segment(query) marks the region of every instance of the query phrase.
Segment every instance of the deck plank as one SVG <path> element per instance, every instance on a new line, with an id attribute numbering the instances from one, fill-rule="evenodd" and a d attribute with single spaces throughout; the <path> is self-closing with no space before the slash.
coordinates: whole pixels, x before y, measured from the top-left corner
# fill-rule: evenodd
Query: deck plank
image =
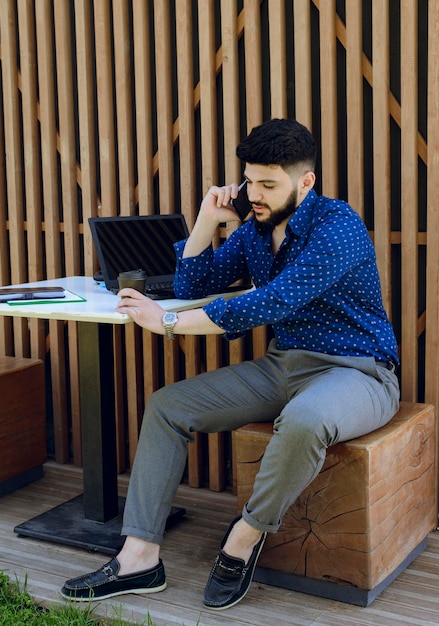
<path id="1" fill-rule="evenodd" d="M 439 625 L 439 533 L 430 533 L 427 549 L 367 609 L 253 582 L 246 598 L 239 605 L 220 613 L 207 610 L 202 604 L 203 589 L 220 541 L 236 511 L 236 497 L 226 492 L 216 493 L 202 489 L 195 489 L 181 485 L 175 504 L 187 509 L 186 519 L 166 534 L 162 552 L 169 586 L 163 593 L 147 596 L 125 595 L 95 604 L 95 614 L 109 618 L 122 616 L 131 625 L 145 620 L 148 612 L 156 626 L 267 626 L 273 624 L 280 626 L 422 626 Z M 82 488 L 82 471 L 71 466 L 47 463 L 44 478 L 0 499 L 0 569 L 22 582 L 26 579 L 29 592 L 43 605 L 64 603 L 58 591 L 65 579 L 96 569 L 108 558 L 103 555 L 39 540 L 19 537 L 13 531 L 14 526 L 79 494 Z M 126 493 L 128 475 L 119 476 L 120 494 Z"/>

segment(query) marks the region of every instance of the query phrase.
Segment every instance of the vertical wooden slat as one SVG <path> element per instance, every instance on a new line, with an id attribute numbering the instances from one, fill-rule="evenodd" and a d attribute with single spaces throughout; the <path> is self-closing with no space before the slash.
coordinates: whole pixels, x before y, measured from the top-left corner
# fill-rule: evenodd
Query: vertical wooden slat
<path id="1" fill-rule="evenodd" d="M 0 356 L 7 356 L 12 355 L 13 350 L 12 345 L 12 335 L 11 324 L 12 320 L 11 318 L 3 317 L 0 321 Z"/>
<path id="2" fill-rule="evenodd" d="M 142 349 L 144 357 L 143 374 L 143 386 L 144 384 L 143 403 L 145 407 L 151 394 L 159 388 L 158 353 L 158 336 L 144 329 L 142 331 Z M 129 444 L 129 455 L 130 467 L 132 467 L 138 443 L 136 439 L 132 437 Z M 140 421 L 139 426 L 142 426 Z"/>
<path id="3" fill-rule="evenodd" d="M 8 224 L 7 215 L 6 183 L 4 175 L 0 176 L 0 285 L 4 285 L 9 283 L 9 249 L 7 235 Z M 3 104 L 0 100 L 0 145 L 4 146 L 4 117 Z M 0 169 L 3 174 L 6 169 L 6 165 L 5 150 L 0 150 Z M 1 37 L 2 22 L 0 21 L 0 37 Z M 3 324 L 5 317 L 0 321 Z M 0 11 L 0 20 L 2 16 Z"/>
<path id="4" fill-rule="evenodd" d="M 240 165 L 235 155 L 236 147 L 240 140 L 239 117 L 239 83 L 238 60 L 237 31 L 237 5 L 235 0 L 225 0 L 221 5 L 221 28 L 222 44 L 221 48 L 222 60 L 224 127 L 224 160 L 225 182 L 228 183 L 239 180 L 240 170 Z M 229 363 L 240 362 L 244 359 L 244 343 L 241 338 L 230 343 L 229 350 Z M 239 222 L 227 222 L 226 235 L 238 226 Z"/>
<path id="5" fill-rule="evenodd" d="M 47 3 L 41 3 L 36 14 L 37 56 L 39 71 L 39 91 L 42 167 L 43 174 L 42 181 L 43 190 L 47 278 L 55 278 L 61 275 L 60 227 L 59 210 L 59 188 L 57 150 L 57 136 L 55 98 L 53 32 L 51 5 Z"/>
<path id="6" fill-rule="evenodd" d="M 218 131 L 216 89 L 216 66 L 214 5 L 212 1 L 198 0 L 199 46 L 199 65 L 200 79 L 199 83 L 200 103 L 201 149 L 201 163 L 202 191 L 203 197 L 211 186 L 218 183 Z M 193 227 L 199 207 L 189 224 Z M 217 246 L 219 239 L 218 232 L 213 244 Z"/>
<path id="7" fill-rule="evenodd" d="M 217 127 L 216 85 L 214 5 L 212 1 L 198 0 L 199 46 L 200 84 L 200 113 L 202 168 L 202 191 L 204 195 L 211 186 L 217 182 L 218 172 L 217 147 L 218 142 Z M 220 433 L 208 434 L 209 488 L 214 491 L 221 491 L 225 485 L 224 462 L 224 435 Z M 207 370 L 215 369 L 221 365 L 221 338 L 214 336 L 206 336 L 206 364 Z"/>
<path id="8" fill-rule="evenodd" d="M 338 197 L 338 123 L 337 100 L 336 34 L 335 29 L 336 5 L 335 0 L 326 0 L 320 3 L 320 67 L 321 142 L 322 174 L 322 190 L 325 195 L 332 197 Z"/>
<path id="9" fill-rule="evenodd" d="M 41 165 L 38 134 L 38 115 L 36 59 L 35 22 L 33 7 L 34 3 L 30 0 L 18 0 L 17 9 L 20 45 L 20 54 L 23 137 L 24 169 L 24 175 L 26 207 L 27 240 L 28 256 L 28 278 L 31 282 L 43 279 L 42 220 L 41 176 Z M 30 355 L 35 358 L 46 359 L 44 321 L 33 319 L 29 321 L 30 339 Z M 6 244 L 2 253 L 6 253 Z"/>
<path id="10" fill-rule="evenodd" d="M 65 270 L 67 275 L 78 275 L 80 271 L 79 242 L 79 228 L 77 194 L 76 165 L 76 143 L 74 117 L 72 54 L 71 23 L 70 5 L 66 3 L 54 3 L 54 29 L 55 35 L 59 122 L 59 148 L 62 192 L 62 205 L 64 228 L 64 242 Z M 78 466 L 82 460 L 80 440 L 80 418 L 79 373 L 77 335 L 77 324 L 71 321 L 67 326 L 69 330 L 68 336 L 69 346 L 68 356 L 69 366 L 66 372 L 70 382 L 70 410 L 72 418 L 72 444 L 73 460 Z M 67 413 L 67 402 L 60 397 L 56 406 Z M 69 460 L 69 450 L 67 446 L 64 450 L 65 459 Z M 64 382 L 60 378 L 60 388 L 63 389 Z M 64 448 L 66 437 L 64 433 L 62 445 Z"/>
<path id="11" fill-rule="evenodd" d="M 158 363 L 158 336 L 150 331 L 143 330 L 143 353 L 147 361 L 144 365 L 144 403 L 146 403 L 150 395 L 157 389 L 159 384 L 158 369 L 157 365 Z"/>
<path id="12" fill-rule="evenodd" d="M 239 117 L 239 83 L 238 60 L 237 31 L 237 9 L 236 0 L 225 0 L 221 5 L 221 31 L 222 43 L 221 48 L 223 95 L 224 163 L 225 184 L 240 181 L 240 165 L 235 155 L 236 147 L 240 140 Z M 226 237 L 238 227 L 239 221 L 231 221 L 226 224 Z"/>
<path id="13" fill-rule="evenodd" d="M 15 19 L 14 2 L 7 0 L 0 3 L 1 19 L 2 75 L 4 115 L 8 121 L 4 128 L 7 188 L 7 199 L 9 207 L 14 208 L 9 213 L 9 222 L 11 261 L 11 279 L 14 284 L 26 280 L 27 272 L 24 241 L 24 218 L 22 184 L 21 135 L 19 112 L 18 70 L 17 47 L 17 27 Z"/>
<path id="14" fill-rule="evenodd" d="M 115 130 L 114 105 L 113 106 L 114 89 L 112 71 L 111 25 L 111 10 L 108 0 L 94 0 L 95 30 L 96 74 L 98 121 L 99 143 L 102 214 L 106 216 L 116 215 L 117 211 L 116 182 L 117 178 L 116 165 Z"/>
<path id="15" fill-rule="evenodd" d="M 164 381 L 165 385 L 171 384 L 179 380 L 178 352 L 179 350 L 179 340 L 172 341 L 166 340 L 163 341 L 164 363 Z"/>
<path id="16" fill-rule="evenodd" d="M 267 327 L 263 326 L 252 330 L 252 357 L 255 359 L 260 357 L 264 355 L 267 351 L 267 346 L 268 342 L 267 335 Z"/>
<path id="17" fill-rule="evenodd" d="M 201 152 L 202 158 L 201 167 L 203 196 L 211 186 L 217 183 L 218 171 L 218 161 L 217 156 L 218 134 L 216 95 L 215 34 L 214 7 L 212 0 L 198 0 L 199 45 L 200 89 L 200 114 L 201 136 Z"/>
<path id="18" fill-rule="evenodd" d="M 260 12 L 260 4 L 259 0 L 244 0 L 244 41 L 246 86 L 246 102 L 247 130 L 250 131 L 254 126 L 259 125 L 262 121 L 262 78 L 261 55 L 261 35 Z"/>
<path id="19" fill-rule="evenodd" d="M 142 329 L 142 351 L 144 356 L 143 375 L 143 406 L 146 405 L 151 394 L 158 389 L 159 383 L 158 360 L 158 336 L 150 332 Z M 138 439 L 133 429 L 129 435 L 129 461 L 130 467 L 132 467 L 137 449 Z M 141 418 L 138 423 L 139 430 L 141 426 Z"/>
<path id="20" fill-rule="evenodd" d="M 114 80 L 116 100 L 117 140 L 117 174 L 119 182 L 120 215 L 132 215 L 134 211 L 134 169 L 133 136 L 132 87 L 130 64 L 130 33 L 128 9 L 128 3 L 116 1 L 113 5 L 114 52 L 114 67 L 115 75 Z M 140 350 L 140 331 L 138 327 L 134 329 L 134 324 L 129 324 L 126 329 L 125 336 L 125 354 L 128 425 L 128 439 L 130 444 L 134 436 L 137 440 L 143 401 L 142 394 L 142 360 Z M 116 426 L 117 432 L 123 432 L 124 416 L 124 411 L 116 411 Z M 116 373 L 120 375 L 120 365 L 115 361 Z M 119 445 L 119 466 L 121 461 L 120 456 L 121 448 Z"/>
<path id="21" fill-rule="evenodd" d="M 178 98 L 178 117 L 179 139 L 180 165 L 181 211 L 189 224 L 193 223 L 196 212 L 196 182 L 195 178 L 196 172 L 194 105 L 194 83 L 192 37 L 192 21 L 191 0 L 181 0 L 175 5 L 176 15 L 176 44 L 177 66 Z"/>
<path id="22" fill-rule="evenodd" d="M 54 29 L 55 35 L 59 122 L 59 148 L 62 190 L 62 205 L 64 228 L 64 249 L 66 274 L 75 276 L 80 273 L 78 222 L 77 186 L 76 173 L 76 150 L 74 117 L 73 80 L 72 55 L 71 25 L 70 4 L 62 2 L 54 4 Z"/>
<path id="23" fill-rule="evenodd" d="M 154 0 L 155 51 L 156 61 L 157 120 L 158 138 L 159 188 L 160 213 L 165 214 L 174 212 L 174 170 L 173 135 L 172 88 L 170 33 L 170 17 L 169 4 L 161 2 L 161 0 Z"/>
<path id="24" fill-rule="evenodd" d="M 347 118 L 347 152 L 349 156 L 347 163 L 348 189 L 348 200 L 351 206 L 364 218 L 364 135 L 363 112 L 363 84 L 362 63 L 363 49 L 362 26 L 362 0 L 350 0 L 346 5 L 346 89 L 347 99 L 346 104 L 348 113 Z"/>
<path id="25" fill-rule="evenodd" d="M 2 174 L 0 177 L 0 285 L 10 284 L 10 252 L 8 242 L 7 197 L 6 182 L 4 173 L 6 170 L 6 159 L 5 150 L 0 150 L 0 166 Z M 12 318 L 2 317 L 0 320 L 0 355 L 9 355 L 13 354 L 12 336 Z M 5 131 L 5 126 L 8 121 L 5 121 L 6 113 L 3 107 L 3 101 L 0 99 L 0 145 L 4 147 Z M 3 40 L 5 28 L 9 28 L 8 21 L 8 11 L 0 11 L 0 41 Z M 6 62 L 2 56 L 2 64 Z M 3 7 L 5 9 L 6 3 Z"/>
<path id="26" fill-rule="evenodd" d="M 246 94 L 247 132 L 250 132 L 252 128 L 258 125 L 263 121 L 262 98 L 262 77 L 261 44 L 260 0 L 244 0 L 244 38 L 246 85 Z M 264 342 L 265 328 L 259 328 L 252 331 L 253 340 L 258 352 Z M 243 357 L 243 341 L 238 341 L 233 343 L 232 352 L 232 358 L 241 361 Z M 282 52 L 280 46 L 281 42 L 276 41 L 275 49 L 280 50 L 280 57 Z M 274 59 L 270 58 L 270 66 L 272 71 Z M 270 19 L 270 29 L 274 27 Z"/>
<path id="27" fill-rule="evenodd" d="M 95 252 L 88 223 L 88 217 L 96 217 L 98 204 L 96 172 L 96 154 L 94 85 L 95 78 L 92 60 L 91 8 L 90 3 L 86 0 L 75 0 L 75 16 L 76 50 L 78 97 L 78 127 L 80 150 L 80 168 L 81 178 L 80 182 L 82 202 L 83 224 L 84 259 L 85 275 L 92 276 L 96 268 L 95 263 Z"/>
<path id="28" fill-rule="evenodd" d="M 244 4 L 244 35 L 246 67 L 247 133 L 263 121 L 262 100 L 262 81 L 261 46 L 260 3 L 256 0 L 247 0 Z M 230 347 L 230 354 L 231 362 L 241 362 L 244 357 L 244 340 L 235 340 Z M 260 352 L 261 344 L 265 344 L 265 333 L 266 329 L 263 327 L 252 330 L 252 337 L 256 351 Z M 275 15 L 271 2 L 270 27 L 270 34 L 273 34 L 275 26 Z M 277 57 L 275 53 L 274 59 L 270 58 L 270 64 L 271 72 L 274 72 L 274 62 Z M 274 48 L 279 49 L 282 42 L 276 41 Z M 280 105 L 283 100 L 281 96 Z M 272 99 L 274 94 L 270 94 Z"/>
<path id="29" fill-rule="evenodd" d="M 49 325 L 50 347 L 50 364 L 52 387 L 53 430 L 55 453 L 55 461 L 59 463 L 66 463 L 70 460 L 69 443 L 69 432 L 67 412 L 66 371 L 65 336 L 64 335 L 64 323 L 54 320 L 50 320 Z"/>
<path id="30" fill-rule="evenodd" d="M 208 436 L 208 452 L 209 474 L 209 489 L 213 491 L 222 491 L 225 487 L 225 462 L 224 433 L 210 433 Z M 206 367 L 208 371 L 217 370 L 222 364 L 222 337 L 215 335 L 206 336 Z"/>
<path id="31" fill-rule="evenodd" d="M 38 138 L 38 115 L 36 61 L 35 23 L 33 10 L 34 4 L 31 0 L 19 0 L 17 4 L 20 38 L 20 54 L 23 130 L 23 136 L 27 140 L 23 142 L 24 158 L 24 177 L 25 183 L 28 259 L 28 276 L 30 281 L 35 281 L 43 279 L 42 247 L 41 174 L 41 165 Z"/>
<path id="32" fill-rule="evenodd" d="M 202 486 L 203 452 L 203 435 L 200 433 L 193 433 L 194 440 L 188 446 L 188 460 L 187 464 L 188 470 L 188 484 L 192 487 L 198 487 Z M 201 369 L 200 364 L 200 338 L 193 335 L 187 335 L 184 340 L 185 362 L 185 378 L 189 378 L 200 373 Z"/>
<path id="33" fill-rule="evenodd" d="M 81 424 L 80 399 L 79 365 L 78 344 L 78 327 L 76 322 L 67 322 L 69 344 L 68 357 L 68 372 L 70 383 L 70 402 L 71 424 L 71 442 L 72 460 L 74 465 L 78 466 L 82 466 L 82 447 Z"/>
<path id="34" fill-rule="evenodd" d="M 21 138 L 19 109 L 17 46 L 17 36 L 14 3 L 8 0 L 0 4 L 2 56 L 3 88 L 3 98 L 4 114 L 8 121 L 4 128 L 6 177 L 7 185 L 7 200 L 9 207 L 13 208 L 9 213 L 10 277 L 12 283 L 26 282 L 27 269 L 25 262 L 24 225 L 24 211 L 22 185 Z M 25 320 L 13 319 L 15 354 L 19 356 L 27 356 L 29 352 L 29 339 Z"/>
<path id="35" fill-rule="evenodd" d="M 192 13 L 190 0 L 182 0 L 175 5 L 176 15 L 176 43 L 177 65 L 178 99 L 178 115 L 180 162 L 181 212 L 187 217 L 189 223 L 193 221 L 196 198 L 195 167 L 194 86 L 192 39 Z M 189 485 L 199 487 L 202 482 L 202 436 L 198 433 L 194 433 L 194 440 L 188 447 L 188 479 Z M 199 353 L 199 337 L 185 337 L 186 377 L 195 375 L 200 372 Z"/>
<path id="36" fill-rule="evenodd" d="M 418 43 L 417 3 L 410 0 L 401 0 L 401 7 L 401 210 L 401 252 L 402 282 L 404 286 L 401 296 L 401 326 L 402 330 L 401 345 L 401 398 L 412 402 L 417 400 L 418 394 L 418 251 L 417 244 L 418 222 L 418 153 L 417 146 L 418 124 Z"/>
<path id="37" fill-rule="evenodd" d="M 281 0 L 270 0 L 268 6 L 270 61 L 270 91 L 271 113 L 271 118 L 283 118 L 287 117 L 287 89 L 286 66 L 286 51 L 285 44 L 286 40 L 285 7 L 285 3 Z"/>
<path id="38" fill-rule="evenodd" d="M 128 2 L 114 2 L 113 7 L 114 41 L 116 111 L 117 127 L 118 174 L 119 180 L 120 213 L 124 215 L 130 215 L 134 213 L 134 157 L 133 134 L 133 113 L 131 89 L 130 50 L 131 43 L 129 27 Z"/>
<path id="39" fill-rule="evenodd" d="M 125 396 L 124 392 L 125 386 L 125 378 L 121 374 L 121 365 L 124 359 L 125 349 L 123 340 L 124 328 L 120 325 L 114 325 L 113 329 L 114 373 L 115 406 L 116 428 L 116 442 L 117 470 L 119 474 L 127 469 L 126 440 L 125 407 Z M 129 436 L 129 425 L 128 427 L 128 438 Z M 137 444 L 137 436 L 136 438 L 136 446 Z"/>
<path id="40" fill-rule="evenodd" d="M 0 284 L 3 285 L 9 283 L 9 247 L 7 241 L 7 222 L 6 209 L 7 205 L 5 184 L 4 177 L 0 175 Z M 12 318 L 0 317 L 0 355 L 4 356 L 13 354 L 12 339 Z M 4 145 L 4 117 L 1 101 L 0 104 L 0 145 Z M 5 170 L 5 157 L 3 149 L 0 153 L 0 168 L 3 173 Z M 1 22 L 2 16 L 0 11 L 0 39 L 3 26 Z"/>
<path id="41" fill-rule="evenodd" d="M 96 254 L 92 243 L 90 230 L 88 224 L 88 217 L 96 217 L 98 203 L 97 190 L 95 125 L 94 114 L 95 105 L 94 96 L 94 85 L 95 77 L 92 59 L 91 7 L 87 0 L 75 0 L 74 8 L 75 14 L 77 84 L 78 94 L 78 121 L 80 182 L 82 206 L 83 229 L 84 266 L 86 275 L 92 276 L 96 268 L 95 258 Z M 69 360 L 71 395 L 72 443 L 73 462 L 77 465 L 82 465 L 81 416 L 80 409 L 77 331 L 77 325 L 69 324 Z"/>
<path id="42" fill-rule="evenodd" d="M 298 121 L 303 124 L 312 132 L 312 82 L 311 59 L 311 28 L 310 5 L 309 0 L 293 0 L 294 12 L 294 58 L 295 108 L 295 116 Z"/>
<path id="43" fill-rule="evenodd" d="M 51 7 L 50 3 L 41 3 L 36 15 L 37 49 L 38 53 L 40 110 L 41 145 L 43 176 L 43 187 L 47 276 L 52 279 L 61 275 L 60 227 L 59 210 L 59 196 L 55 97 L 53 35 Z M 66 385 L 64 324 L 56 321 L 49 321 L 52 392 L 52 400 L 54 423 L 55 459 L 59 462 L 67 462 L 69 458 L 67 409 L 66 402 Z"/>
<path id="44" fill-rule="evenodd" d="M 257 0 L 245 0 L 244 5 L 244 36 L 245 58 L 246 84 L 246 94 L 247 132 L 262 122 L 263 111 L 262 110 L 262 80 L 261 45 L 260 2 Z M 231 352 L 233 360 L 240 361 L 244 358 L 244 340 L 233 341 Z M 265 341 L 263 339 L 265 328 L 259 328 L 252 331 L 253 338 L 256 344 Z M 238 221 L 235 226 L 240 226 Z"/>
<path id="45" fill-rule="evenodd" d="M 433 0 L 429 1 L 428 47 L 428 163 L 427 194 L 427 288 L 426 315 L 426 353 L 425 376 L 425 400 L 434 404 L 437 412 L 439 409 L 439 386 L 438 382 L 439 362 L 439 213 L 438 209 L 439 187 L 439 39 L 436 35 L 439 31 L 439 4 Z"/>
<path id="46" fill-rule="evenodd" d="M 384 306 L 391 317 L 391 261 L 390 238 L 390 121 L 389 108 L 389 8 L 387 2 L 373 2 L 372 7 L 372 52 L 373 74 L 373 164 L 374 186 L 374 242 L 377 255 L 377 262 L 381 280 Z"/>
<path id="47" fill-rule="evenodd" d="M 137 192 L 137 197 L 139 208 L 139 214 L 150 214 L 154 212 L 153 170 L 152 147 L 152 124 L 150 51 L 149 22 L 148 4 L 142 0 L 134 0 L 133 5 L 134 68 L 135 79 L 136 129 L 136 144 L 138 173 Z"/>
<path id="48" fill-rule="evenodd" d="M 128 417 L 128 438 L 130 454 L 130 461 L 131 467 L 134 460 L 133 452 L 135 451 L 144 407 L 143 388 L 143 382 L 142 378 L 143 366 L 141 350 L 142 344 L 142 335 L 141 328 L 133 323 L 131 323 L 125 326 L 125 361 L 126 383 L 126 397 Z M 120 370 L 119 377 L 122 373 Z"/>
<path id="49" fill-rule="evenodd" d="M 239 180 L 240 173 L 239 164 L 235 155 L 236 147 L 240 140 L 239 131 L 239 86 L 237 37 L 237 13 L 236 0 L 224 0 L 221 4 L 221 29 L 222 43 L 221 47 L 222 63 L 224 126 L 224 160 L 225 182 L 230 183 Z"/>

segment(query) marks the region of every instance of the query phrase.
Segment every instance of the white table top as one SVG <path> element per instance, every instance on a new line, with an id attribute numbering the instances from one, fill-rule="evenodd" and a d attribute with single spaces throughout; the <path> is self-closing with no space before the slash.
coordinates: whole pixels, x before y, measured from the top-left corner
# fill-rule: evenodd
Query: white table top
<path id="1" fill-rule="evenodd" d="M 98 323 L 124 324 L 132 321 L 129 316 L 114 312 L 119 299 L 116 295 L 108 291 L 103 283 L 96 283 L 94 279 L 89 277 L 75 276 L 23 284 L 14 286 L 34 287 L 51 286 L 59 286 L 84 298 L 84 302 L 60 302 L 54 303 L 49 300 L 42 304 L 36 304 L 10 305 L 5 303 L 0 303 L 0 316 L 6 316 L 77 321 L 89 321 Z M 169 311 L 180 311 L 200 307 L 218 297 L 217 294 L 209 297 L 192 300 L 171 299 L 157 301 L 163 309 Z M 239 295 L 241 291 L 222 295 L 229 298 Z"/>

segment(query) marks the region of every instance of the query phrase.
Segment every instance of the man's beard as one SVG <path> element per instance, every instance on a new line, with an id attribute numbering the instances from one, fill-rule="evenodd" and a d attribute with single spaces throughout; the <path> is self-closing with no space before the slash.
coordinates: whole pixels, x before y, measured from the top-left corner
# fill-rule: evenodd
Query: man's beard
<path id="1" fill-rule="evenodd" d="M 270 211 L 269 217 L 260 221 L 255 213 L 254 213 L 258 229 L 262 231 L 268 230 L 271 232 L 273 228 L 277 226 L 292 215 L 296 211 L 297 195 L 297 189 L 293 189 L 283 207 L 275 211 Z M 260 205 L 268 208 L 270 208 L 266 205 Z"/>

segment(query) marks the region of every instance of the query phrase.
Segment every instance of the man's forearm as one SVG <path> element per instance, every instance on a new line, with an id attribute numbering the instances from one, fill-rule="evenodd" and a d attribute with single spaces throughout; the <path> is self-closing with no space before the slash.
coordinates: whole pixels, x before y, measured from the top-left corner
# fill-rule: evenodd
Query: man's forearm
<path id="1" fill-rule="evenodd" d="M 177 334 L 200 335 L 211 334 L 223 334 L 225 331 L 215 324 L 202 309 L 192 309 L 178 313 L 178 321 L 174 328 L 174 332 Z"/>
<path id="2" fill-rule="evenodd" d="M 186 242 L 182 256 L 182 258 L 188 258 L 197 256 L 203 252 L 212 242 L 217 226 L 215 223 L 206 223 L 198 219 L 191 234 Z"/>
<path id="3" fill-rule="evenodd" d="M 124 288 L 119 293 L 121 297 L 116 308 L 117 312 L 128 315 L 139 325 L 152 332 L 159 334 L 165 334 L 162 319 L 165 311 L 157 301 L 152 300 L 135 290 L 130 288 Z M 225 332 L 210 319 L 203 309 L 199 308 L 197 309 L 192 309 L 178 313 L 179 318 L 174 328 L 174 334 L 181 334 L 200 335 L 209 334 L 221 334 Z"/>
<path id="4" fill-rule="evenodd" d="M 202 202 L 198 216 L 191 234 L 187 241 L 182 257 L 185 258 L 197 256 L 207 248 L 211 243 L 217 228 L 220 223 L 236 219 L 236 215 L 230 204 L 231 198 L 236 198 L 238 191 L 238 185 L 235 183 L 221 187 L 211 187 Z"/>

